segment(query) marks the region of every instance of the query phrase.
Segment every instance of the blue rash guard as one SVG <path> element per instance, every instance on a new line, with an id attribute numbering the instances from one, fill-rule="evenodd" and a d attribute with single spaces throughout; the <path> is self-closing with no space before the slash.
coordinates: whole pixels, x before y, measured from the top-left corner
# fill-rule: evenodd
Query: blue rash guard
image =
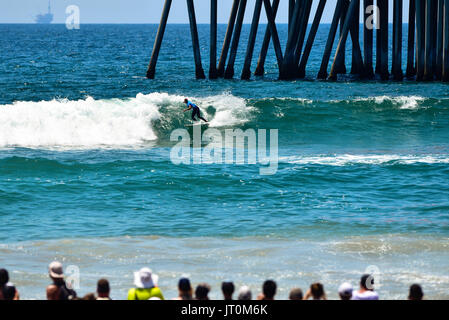
<path id="1" fill-rule="evenodd" d="M 197 117 L 202 120 L 206 122 L 208 121 L 202 117 L 200 111 L 199 107 L 193 103 L 189 101 L 187 101 L 187 107 L 192 107 L 192 119 L 193 121 L 197 121 L 199 120 L 195 118 Z"/>

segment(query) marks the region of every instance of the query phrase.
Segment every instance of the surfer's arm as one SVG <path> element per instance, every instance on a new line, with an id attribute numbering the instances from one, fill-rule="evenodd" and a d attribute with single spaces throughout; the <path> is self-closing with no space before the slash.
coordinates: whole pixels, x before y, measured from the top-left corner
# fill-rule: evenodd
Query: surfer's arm
<path id="1" fill-rule="evenodd" d="M 188 108 L 184 109 L 183 113 L 184 112 L 191 110 L 192 108 L 190 105 Z"/>

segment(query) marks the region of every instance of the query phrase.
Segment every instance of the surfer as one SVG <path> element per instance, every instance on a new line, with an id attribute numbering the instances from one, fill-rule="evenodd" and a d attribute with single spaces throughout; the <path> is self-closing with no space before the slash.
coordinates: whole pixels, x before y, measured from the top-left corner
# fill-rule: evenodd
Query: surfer
<path id="1" fill-rule="evenodd" d="M 187 107 L 183 112 L 189 111 L 189 110 L 193 109 L 192 112 L 192 119 L 193 121 L 197 121 L 199 120 L 194 117 L 199 116 L 197 117 L 205 122 L 209 122 L 201 116 L 200 110 L 198 106 L 191 102 L 186 98 L 184 101 L 184 102 L 187 106 Z"/>

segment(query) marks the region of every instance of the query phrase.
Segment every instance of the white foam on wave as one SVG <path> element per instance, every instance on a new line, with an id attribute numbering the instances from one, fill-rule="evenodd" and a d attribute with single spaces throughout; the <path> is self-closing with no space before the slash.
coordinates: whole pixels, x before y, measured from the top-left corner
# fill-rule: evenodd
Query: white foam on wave
<path id="1" fill-rule="evenodd" d="M 414 164 L 418 163 L 433 164 L 443 163 L 445 164 L 449 163 L 449 155 L 385 155 L 387 154 L 379 155 L 359 155 L 343 154 L 341 155 L 292 156 L 280 157 L 279 162 L 294 164 L 309 165 L 315 165 L 344 166 L 354 164 L 379 165 L 388 163 L 403 164 Z"/>
<path id="2" fill-rule="evenodd" d="M 58 99 L 37 102 L 19 101 L 6 105 L 0 105 L 0 148 L 17 147 L 35 148 L 82 149 L 105 148 L 136 148 L 158 138 L 151 122 L 158 119 L 165 120 L 168 129 L 177 129 L 170 127 L 172 118 L 178 119 L 182 118 L 183 101 L 184 97 L 165 93 L 152 93 L 150 94 L 138 94 L 135 98 L 121 99 L 103 99 L 97 100 L 90 97 L 79 100 Z M 203 109 L 203 114 L 211 120 L 210 125 L 214 127 L 238 125 L 247 121 L 252 108 L 247 108 L 244 99 L 226 94 L 202 98 L 190 98 L 201 107 L 211 106 L 215 108 L 214 118 Z M 165 107 L 166 114 L 161 114 L 161 107 Z"/>
<path id="3" fill-rule="evenodd" d="M 419 107 L 419 103 L 424 101 L 427 99 L 426 98 L 419 96 L 399 96 L 395 97 L 387 96 L 375 96 L 377 97 L 359 98 L 355 99 L 355 101 L 373 101 L 377 104 L 381 104 L 387 102 L 391 103 L 396 106 L 397 106 L 401 109 L 416 109 Z"/>

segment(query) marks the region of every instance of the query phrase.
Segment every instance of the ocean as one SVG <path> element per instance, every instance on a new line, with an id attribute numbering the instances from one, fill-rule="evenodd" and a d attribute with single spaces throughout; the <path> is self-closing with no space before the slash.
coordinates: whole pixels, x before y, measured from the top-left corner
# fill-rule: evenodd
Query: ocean
<path id="1" fill-rule="evenodd" d="M 237 287 L 248 284 L 256 296 L 266 278 L 278 281 L 280 299 L 287 299 L 290 288 L 299 287 L 305 291 L 312 282 L 322 281 L 330 299 L 337 299 L 337 287 L 345 280 L 356 286 L 363 272 L 374 272 L 380 299 L 406 299 L 410 284 L 421 283 L 427 299 L 449 299 L 449 93 L 447 84 L 437 83 L 355 81 L 345 74 L 337 82 L 315 81 L 330 25 L 320 26 L 304 81 L 277 82 L 277 68 L 273 47 L 269 49 L 265 77 L 239 81 L 250 25 L 244 25 L 236 63 L 235 80 L 196 80 L 188 25 L 168 25 L 157 67 L 155 81 L 144 78 L 158 25 L 81 25 L 80 30 L 67 30 L 64 25 L 0 25 L 0 205 L 0 267 L 7 268 L 23 299 L 45 299 L 45 287 L 48 283 L 47 266 L 54 258 L 79 269 L 79 295 L 93 292 L 98 278 L 107 277 L 111 283 L 113 299 L 124 299 L 128 289 L 133 286 L 133 272 L 147 265 L 160 277 L 159 285 L 167 298 L 175 298 L 177 281 L 183 274 L 189 276 L 194 284 L 205 281 L 212 285 L 211 298 L 220 298 L 220 282 L 233 279 Z M 169 155 L 175 143 L 170 140 L 171 133 L 189 122 L 189 113 L 182 113 L 185 96 L 199 105 L 212 128 L 223 132 L 227 129 L 277 129 L 279 162 L 276 175 L 260 175 L 258 164 L 173 164 Z M 204 69 L 208 72 L 209 26 L 198 25 Z M 265 26 L 259 30 L 252 68 L 254 72 Z M 279 25 L 281 44 L 286 43 L 287 25 Z M 346 63 L 349 73 L 351 66 L 351 46 L 348 41 Z M 219 49 L 227 26 L 219 25 Z M 408 34 L 404 25 L 404 49 Z"/>

